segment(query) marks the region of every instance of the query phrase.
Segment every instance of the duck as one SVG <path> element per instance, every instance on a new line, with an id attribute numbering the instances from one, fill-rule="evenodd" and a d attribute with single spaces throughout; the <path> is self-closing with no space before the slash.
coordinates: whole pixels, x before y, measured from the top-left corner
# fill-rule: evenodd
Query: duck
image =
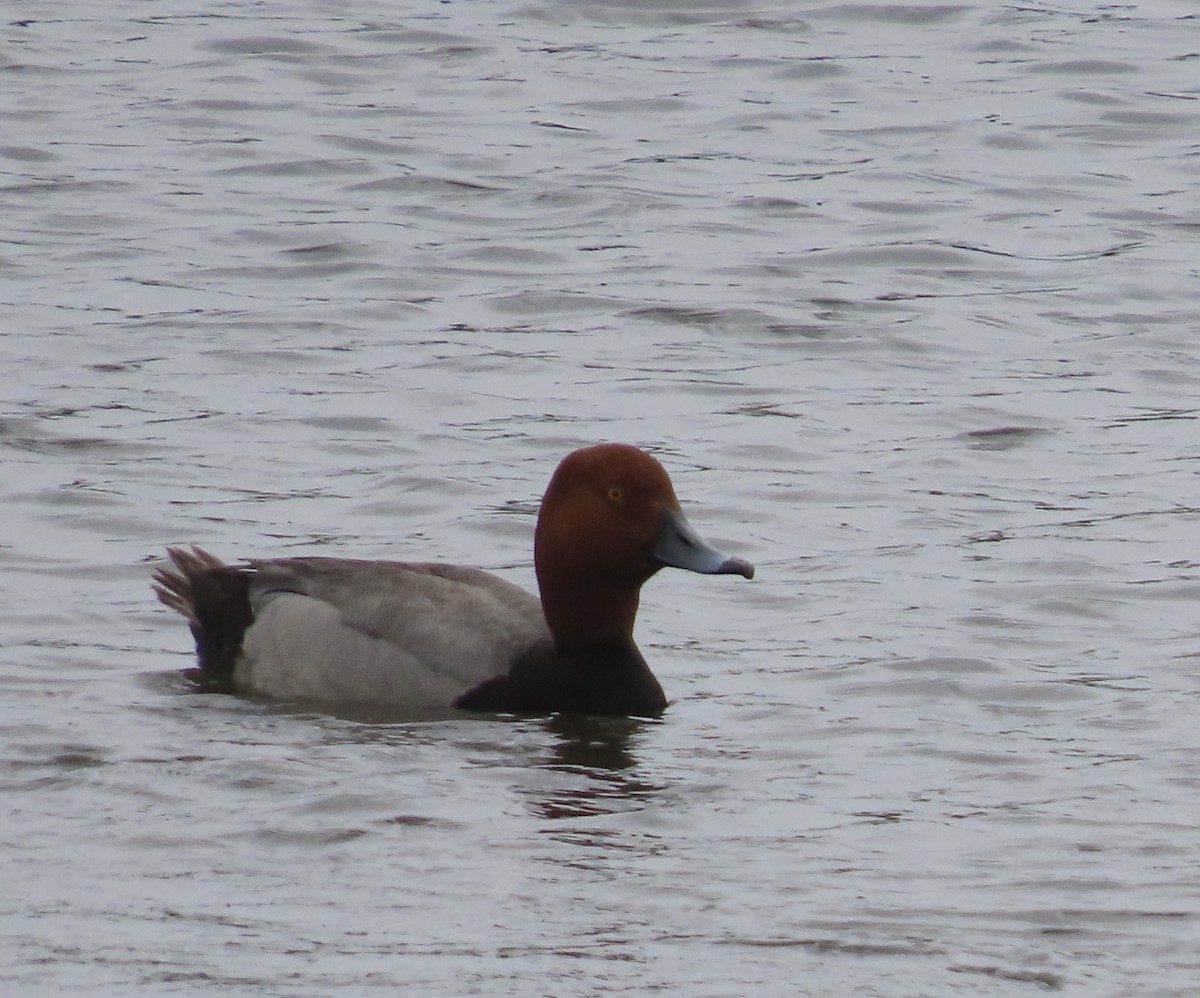
<path id="1" fill-rule="evenodd" d="M 491 714 L 545 715 L 561 713 L 660 718 L 668 705 L 663 689 L 634 642 L 633 632 L 642 586 L 666 566 L 708 575 L 755 576 L 752 563 L 720 552 L 703 541 L 686 519 L 667 471 L 654 456 L 629 444 L 601 443 L 573 451 L 560 461 L 543 496 L 534 535 L 534 564 L 539 596 L 483 569 L 450 564 L 319 557 L 251 558 L 230 565 L 197 545 L 167 547 L 169 563 L 156 570 L 152 585 L 160 602 L 184 616 L 194 637 L 198 668 L 188 674 L 211 689 L 332 708 L 358 708 L 411 714 L 448 709 Z"/>

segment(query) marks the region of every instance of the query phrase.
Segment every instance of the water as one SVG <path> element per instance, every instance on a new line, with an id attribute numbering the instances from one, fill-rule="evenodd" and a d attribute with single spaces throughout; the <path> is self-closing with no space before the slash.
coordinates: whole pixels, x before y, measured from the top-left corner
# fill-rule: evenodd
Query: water
<path id="1" fill-rule="evenodd" d="M 1188 2 L 1120 6 L 674 3 L 211 4 L 162 3 L 28 3 L 4 20 L 0 378 L 0 661 L 3 795 L 0 978 L 9 993 L 564 994 L 1189 994 L 1200 967 L 1198 699 L 1200 279 L 1196 262 L 1200 23 Z M 316 553 L 467 561 L 528 585 L 536 500 L 562 453 L 601 438 L 639 443 L 660 454 L 697 529 L 760 567 L 754 583 L 663 574 L 646 589 L 638 639 L 674 704 L 661 722 L 431 720 L 420 724 L 369 724 L 190 691 L 187 629 L 150 596 L 149 572 L 167 542 L 199 541 L 223 556 Z"/>

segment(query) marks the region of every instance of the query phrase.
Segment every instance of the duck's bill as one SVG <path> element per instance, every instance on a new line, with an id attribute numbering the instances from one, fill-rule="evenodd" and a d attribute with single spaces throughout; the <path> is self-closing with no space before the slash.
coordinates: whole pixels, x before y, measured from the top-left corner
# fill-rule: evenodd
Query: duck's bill
<path id="1" fill-rule="evenodd" d="M 752 564 L 742 559 L 729 556 L 711 547 L 700 538 L 680 510 L 663 508 L 658 534 L 650 550 L 651 555 L 660 565 L 679 568 L 703 574 L 737 574 L 752 580 L 755 570 Z"/>

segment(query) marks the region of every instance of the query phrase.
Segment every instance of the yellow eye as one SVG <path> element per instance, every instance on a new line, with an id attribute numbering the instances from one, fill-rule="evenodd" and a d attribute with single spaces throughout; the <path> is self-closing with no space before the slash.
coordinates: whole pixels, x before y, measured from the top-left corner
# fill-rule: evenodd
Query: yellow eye
<path id="1" fill-rule="evenodd" d="M 624 498 L 622 489 L 613 485 L 608 491 L 608 497 L 615 502 L 620 502 Z"/>

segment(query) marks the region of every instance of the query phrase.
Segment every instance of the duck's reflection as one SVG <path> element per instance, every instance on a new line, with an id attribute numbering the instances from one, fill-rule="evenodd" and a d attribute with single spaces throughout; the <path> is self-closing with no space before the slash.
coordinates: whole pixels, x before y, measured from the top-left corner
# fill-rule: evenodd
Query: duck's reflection
<path id="1" fill-rule="evenodd" d="M 650 798 L 664 790 L 666 785 L 646 778 L 639 766 L 637 746 L 655 728 L 655 723 L 631 718 L 618 718 L 558 715 L 543 721 L 544 730 L 553 737 L 550 756 L 543 769 L 552 779 L 522 788 L 534 812 L 551 820 L 623 813 L 640 810 Z"/>
<path id="2" fill-rule="evenodd" d="M 630 717 L 606 717 L 560 714 L 546 719 L 542 727 L 557 738 L 553 747 L 554 765 L 565 767 L 582 767 L 613 771 L 627 770 L 636 767 L 637 758 L 633 750 L 639 736 L 644 734 L 649 722 Z"/>
<path id="3" fill-rule="evenodd" d="M 243 697 L 223 697 L 220 704 L 238 712 L 295 719 L 315 731 L 314 738 L 324 745 L 355 744 L 371 745 L 386 744 L 406 751 L 434 745 L 441 751 L 448 743 L 471 758 L 471 766 L 506 769 L 516 776 L 512 791 L 536 817 L 554 820 L 637 813 L 669 786 L 649 774 L 639 750 L 662 726 L 658 720 L 561 714 L 543 718 L 518 717 L 492 718 L 485 721 L 456 713 L 399 720 L 386 712 L 345 710 L 332 715 L 303 704 L 258 704 Z"/>

